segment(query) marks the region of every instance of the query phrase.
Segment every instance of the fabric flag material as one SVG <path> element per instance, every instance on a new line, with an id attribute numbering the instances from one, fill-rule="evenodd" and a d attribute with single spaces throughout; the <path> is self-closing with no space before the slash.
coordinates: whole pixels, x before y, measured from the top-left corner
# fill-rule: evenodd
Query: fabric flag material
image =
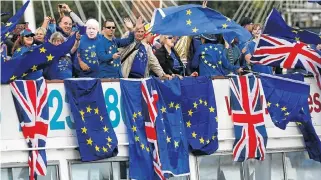
<path id="1" fill-rule="evenodd" d="M 229 18 L 214 10 L 209 8 L 204 8 L 200 5 L 189 4 L 189 5 L 176 6 L 165 8 L 159 8 L 155 10 L 153 15 L 151 24 L 152 28 L 151 31 L 152 33 L 173 35 L 176 36 L 190 36 L 202 34 L 233 34 L 238 38 L 240 42 L 247 42 L 252 37 L 250 33 L 245 29 Z"/>
<path id="2" fill-rule="evenodd" d="M 260 74 L 260 77 L 269 113 L 274 124 L 281 129 L 285 129 L 287 124 L 290 122 L 295 122 L 297 121 L 302 122 L 306 122 L 311 120 L 310 113 L 306 113 L 302 110 L 308 103 L 308 99 L 310 91 L 310 86 L 304 82 L 290 79 L 288 79 L 292 77 L 287 78 L 275 76 L 264 74 Z"/>
<path id="3" fill-rule="evenodd" d="M 284 20 L 281 15 L 276 9 L 272 9 L 272 10 L 267 19 L 265 23 L 265 27 L 263 33 L 268 35 L 285 38 L 297 41 L 300 41 L 309 44 L 321 44 L 321 36 L 313 32 L 305 30 L 297 29 L 288 26 L 286 22 Z"/>
<path id="4" fill-rule="evenodd" d="M 156 120 L 157 140 L 159 151 L 162 172 L 169 176 L 169 175 L 180 176 L 188 175 L 190 171 L 189 168 L 189 156 L 187 138 L 186 138 L 184 125 L 182 113 L 181 102 L 182 97 L 181 94 L 180 82 L 179 78 L 175 78 L 169 81 L 163 81 L 158 78 L 153 77 L 153 90 L 157 92 L 158 98 L 156 109 L 157 115 Z"/>
<path id="5" fill-rule="evenodd" d="M 185 123 L 185 128 L 190 150 L 194 155 L 205 155 L 213 154 L 218 148 L 218 141 L 217 137 L 218 133 L 218 119 L 217 112 L 216 103 L 212 81 L 209 77 L 202 76 L 198 77 L 186 77 L 181 81 L 181 85 L 182 97 L 182 106 L 183 116 Z"/>
<path id="6" fill-rule="evenodd" d="M 30 0 L 26 0 L 28 1 L 16 12 L 16 14 L 11 17 L 5 25 L 1 25 L 1 42 L 3 42 L 10 34 L 15 28 L 17 24 L 18 24 L 20 19 L 23 15 L 25 11 L 29 4 Z"/>
<path id="7" fill-rule="evenodd" d="M 67 41 L 60 45 L 56 46 L 48 42 L 45 43 L 22 55 L 5 62 L 1 61 L 1 83 L 3 84 L 12 81 L 16 80 L 17 78 L 26 76 L 29 72 L 33 72 L 44 68 L 49 63 L 59 60 L 60 57 L 70 52 L 70 51 L 73 46 L 75 41 L 76 35 L 71 36 Z"/>
<path id="8" fill-rule="evenodd" d="M 307 45 L 301 42 L 296 42 L 292 40 L 279 38 L 279 37 L 270 36 L 265 34 L 262 34 L 256 46 L 256 49 L 251 59 L 251 62 L 254 63 L 265 65 L 275 66 L 279 66 L 283 68 L 287 68 L 289 69 L 298 67 L 303 68 L 310 72 L 315 76 L 318 86 L 321 90 L 321 83 L 320 81 L 321 77 L 319 71 L 321 67 L 321 55 Z"/>
<path id="9" fill-rule="evenodd" d="M 235 141 L 233 147 L 233 155 L 234 161 L 242 161 L 253 158 L 260 160 L 264 160 L 265 156 L 266 147 L 267 141 L 267 135 L 265 127 L 262 107 L 260 99 L 260 86 L 259 79 L 250 74 L 245 76 L 232 76 L 230 79 L 230 97 L 232 112 L 232 118 L 234 125 Z"/>
<path id="10" fill-rule="evenodd" d="M 64 80 L 65 90 L 70 103 L 70 108 L 74 118 L 81 159 L 83 161 L 92 161 L 112 157 L 118 155 L 118 142 L 117 138 L 110 121 L 107 111 L 105 103 L 100 79 L 89 79 L 70 79 Z"/>
<path id="11" fill-rule="evenodd" d="M 308 2 L 315 3 L 319 3 L 317 4 L 321 5 L 321 0 L 308 0 Z"/>
<path id="12" fill-rule="evenodd" d="M 127 132 L 129 145 L 129 179 L 150 180 L 154 180 L 153 154 L 153 150 L 151 147 L 151 143 L 148 142 L 145 130 L 145 117 L 143 113 L 143 107 L 142 105 L 143 97 L 141 89 L 141 81 L 129 80 L 125 80 L 121 79 L 120 82 L 121 92 L 122 96 L 121 100 L 122 104 L 122 113 L 125 124 L 127 128 Z"/>
<path id="13" fill-rule="evenodd" d="M 19 120 L 23 135 L 27 143 L 29 148 L 45 148 L 46 144 L 46 140 L 48 131 L 49 115 L 49 107 L 47 101 L 48 92 L 47 85 L 44 79 L 41 78 L 34 81 L 30 80 L 25 81 L 23 80 L 18 80 L 11 83 L 10 82 L 10 86 L 16 110 Z M 30 180 L 35 180 L 38 175 L 45 176 L 47 171 L 47 164 L 46 151 L 44 149 L 40 150 L 35 150 L 29 151 L 29 156 L 28 160 Z"/>

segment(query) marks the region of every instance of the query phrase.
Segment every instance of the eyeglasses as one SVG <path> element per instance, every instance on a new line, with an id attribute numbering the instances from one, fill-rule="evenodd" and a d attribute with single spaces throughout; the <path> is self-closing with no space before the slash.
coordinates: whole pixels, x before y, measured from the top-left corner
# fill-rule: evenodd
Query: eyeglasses
<path id="1" fill-rule="evenodd" d="M 116 27 L 112 26 L 108 26 L 104 28 L 111 29 L 116 29 Z"/>
<path id="2" fill-rule="evenodd" d="M 171 37 L 166 37 L 166 39 L 170 39 L 170 40 L 174 38 L 170 36 Z"/>
<path id="3" fill-rule="evenodd" d="M 33 37 L 33 35 L 27 35 L 23 36 L 28 38 L 29 37 Z"/>

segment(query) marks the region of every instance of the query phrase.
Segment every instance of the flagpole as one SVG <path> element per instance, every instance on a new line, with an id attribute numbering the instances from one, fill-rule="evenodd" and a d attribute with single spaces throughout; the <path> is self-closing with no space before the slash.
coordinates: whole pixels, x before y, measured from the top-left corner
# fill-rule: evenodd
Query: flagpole
<path id="1" fill-rule="evenodd" d="M 25 22 L 28 22 L 28 28 L 33 32 L 35 32 L 36 28 L 35 19 L 35 14 L 33 5 L 33 1 L 31 1 L 25 11 L 24 16 Z M 23 0 L 23 3 L 26 3 L 27 1 L 28 0 Z"/>

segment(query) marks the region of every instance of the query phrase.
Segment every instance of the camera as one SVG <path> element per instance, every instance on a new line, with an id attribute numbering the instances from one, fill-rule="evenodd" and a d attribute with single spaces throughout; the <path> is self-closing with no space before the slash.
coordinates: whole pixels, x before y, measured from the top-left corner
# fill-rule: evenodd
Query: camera
<path id="1" fill-rule="evenodd" d="M 64 6 L 62 4 L 58 4 L 58 7 L 61 8 Z"/>

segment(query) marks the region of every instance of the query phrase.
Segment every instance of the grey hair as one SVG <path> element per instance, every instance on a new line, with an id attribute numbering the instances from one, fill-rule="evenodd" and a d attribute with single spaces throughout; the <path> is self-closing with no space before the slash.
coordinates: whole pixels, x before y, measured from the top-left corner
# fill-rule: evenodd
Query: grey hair
<path id="1" fill-rule="evenodd" d="M 61 40 L 65 41 L 65 39 L 63 35 L 59 32 L 56 32 L 52 34 L 49 41 L 52 43 L 54 39 L 63 39 Z"/>
<path id="2" fill-rule="evenodd" d="M 93 19 L 88 19 L 85 24 L 87 26 L 92 25 L 97 28 L 98 32 L 100 32 L 100 27 L 99 22 L 95 19 L 91 18 Z"/>
<path id="3" fill-rule="evenodd" d="M 40 31 L 41 30 L 44 34 L 45 36 L 47 31 L 45 28 L 41 27 L 40 27 L 38 28 L 37 28 L 35 32 Z"/>

